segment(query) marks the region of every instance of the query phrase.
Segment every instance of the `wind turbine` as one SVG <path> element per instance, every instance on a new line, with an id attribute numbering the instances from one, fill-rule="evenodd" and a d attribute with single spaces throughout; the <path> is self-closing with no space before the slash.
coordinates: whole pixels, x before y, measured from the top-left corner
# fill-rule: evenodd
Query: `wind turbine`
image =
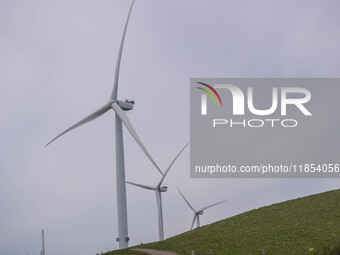
<path id="1" fill-rule="evenodd" d="M 183 151 L 188 145 L 190 143 L 187 143 L 176 156 L 172 162 L 170 164 L 162 176 L 161 180 L 160 181 L 157 185 L 158 186 L 150 186 L 129 182 L 126 183 L 145 189 L 150 190 L 154 190 L 156 195 L 157 206 L 158 210 L 158 215 L 159 235 L 159 241 L 164 240 L 164 232 L 163 217 L 162 202 L 162 198 L 161 193 L 167 191 L 167 186 L 161 186 L 166 176 L 170 170 L 172 166 Z"/>
<path id="2" fill-rule="evenodd" d="M 42 248 L 41 255 L 45 255 L 45 249 L 44 234 L 44 229 L 42 229 Z"/>
<path id="3" fill-rule="evenodd" d="M 200 227 L 200 223 L 199 216 L 202 215 L 203 215 L 204 210 L 205 210 L 214 206 L 228 201 L 226 200 L 204 207 L 197 211 L 193 207 L 184 196 L 181 191 L 180 191 L 178 187 L 177 188 L 178 190 L 181 195 L 187 204 L 192 210 L 194 212 L 194 216 L 190 230 L 192 230 L 195 223 L 195 220 L 197 220 L 197 227 Z"/>
<path id="4" fill-rule="evenodd" d="M 47 146 L 58 138 L 72 130 L 78 127 L 96 119 L 111 109 L 115 112 L 115 132 L 116 154 L 116 169 L 117 191 L 118 228 L 119 236 L 117 239 L 120 249 L 129 247 L 128 246 L 129 239 L 128 234 L 127 211 L 125 174 L 124 153 L 123 137 L 122 122 L 138 144 L 159 172 L 163 175 L 163 173 L 150 155 L 138 136 L 125 112 L 133 109 L 134 101 L 129 100 L 121 101 L 117 100 L 119 75 L 121 60 L 125 37 L 131 13 L 135 0 L 133 0 L 127 18 L 121 42 L 116 65 L 113 89 L 109 101 L 96 111 L 78 122 L 57 136 L 46 145 Z"/>

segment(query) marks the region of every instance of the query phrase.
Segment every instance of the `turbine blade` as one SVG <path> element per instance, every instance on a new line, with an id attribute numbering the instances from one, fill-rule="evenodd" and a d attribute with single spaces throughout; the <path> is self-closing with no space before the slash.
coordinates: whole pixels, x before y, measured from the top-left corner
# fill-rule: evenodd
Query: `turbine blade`
<path id="1" fill-rule="evenodd" d="M 110 104 L 107 104 L 105 105 L 99 109 L 75 124 L 57 136 L 47 144 L 44 146 L 46 147 L 54 141 L 60 137 L 74 129 L 91 121 L 96 119 L 102 115 L 110 109 Z"/>
<path id="2" fill-rule="evenodd" d="M 168 168 L 166 170 L 163 177 L 162 178 L 158 185 L 158 187 L 161 186 L 161 185 L 165 178 L 168 173 L 175 162 L 180 155 L 183 151 L 189 144 L 190 142 L 186 144 L 181 150 L 170 164 Z"/>
<path id="3" fill-rule="evenodd" d="M 144 185 L 130 182 L 125 182 L 127 183 L 131 185 L 132 185 L 145 189 L 151 190 L 155 190 L 155 188 L 151 186 Z"/>
<path id="4" fill-rule="evenodd" d="M 201 209 L 202 211 L 212 207 L 219 204 L 220 204 L 228 201 L 226 200 L 216 203 L 213 204 L 208 206 L 204 207 Z"/>
<path id="5" fill-rule="evenodd" d="M 116 64 L 114 85 L 112 91 L 111 98 L 112 100 L 116 100 L 117 99 L 118 85 L 119 76 L 121 60 L 122 56 L 123 48 L 128 25 L 131 13 L 135 0 L 133 0 L 130 9 L 126 22 L 124 30 L 121 41 L 120 47 Z"/>
<path id="6" fill-rule="evenodd" d="M 197 215 L 195 213 L 195 216 L 194 216 L 190 230 L 192 230 L 195 223 L 195 222 Z"/>
<path id="7" fill-rule="evenodd" d="M 156 168 L 161 174 L 162 176 L 164 175 L 149 153 L 139 138 L 132 125 L 128 117 L 124 111 L 119 107 L 117 103 L 113 103 L 112 106 L 112 108 L 119 117 L 138 144 Z"/>
<path id="8" fill-rule="evenodd" d="M 178 187 L 177 188 L 178 190 L 181 195 L 187 204 L 193 211 L 195 214 L 196 211 L 195 210 L 184 196 L 181 191 L 180 191 Z"/>

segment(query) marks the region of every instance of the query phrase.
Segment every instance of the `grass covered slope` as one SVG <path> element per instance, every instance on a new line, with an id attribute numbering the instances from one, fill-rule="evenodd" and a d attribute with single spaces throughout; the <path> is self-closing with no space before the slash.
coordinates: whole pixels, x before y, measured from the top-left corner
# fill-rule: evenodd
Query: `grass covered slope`
<path id="1" fill-rule="evenodd" d="M 340 237 L 340 190 L 336 190 L 276 204 L 247 212 L 182 234 L 168 239 L 161 242 L 146 244 L 141 247 L 146 248 L 150 248 L 164 250 L 172 250 L 184 255 L 194 250 L 198 253 L 204 253 L 212 249 L 214 255 L 239 255 L 261 254 L 264 250 L 266 255 L 272 254 L 276 255 L 285 254 L 340 254 L 340 252 L 334 252 L 339 245 Z M 323 252 L 325 247 L 332 249 L 334 253 Z"/>
<path id="2" fill-rule="evenodd" d="M 142 253 L 142 252 L 135 251 L 128 249 L 122 249 L 124 250 L 119 250 L 106 253 L 104 254 L 107 255 L 119 255 L 117 254 L 122 255 L 146 255 L 146 253 Z"/>

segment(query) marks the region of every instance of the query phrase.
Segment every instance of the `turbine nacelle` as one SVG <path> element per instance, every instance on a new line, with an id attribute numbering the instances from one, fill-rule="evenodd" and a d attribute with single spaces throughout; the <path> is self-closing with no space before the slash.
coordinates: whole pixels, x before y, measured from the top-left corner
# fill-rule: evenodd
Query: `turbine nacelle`
<path id="1" fill-rule="evenodd" d="M 161 192 L 166 192 L 168 188 L 167 186 L 161 186 L 161 188 L 160 186 L 158 190 Z"/>
<path id="2" fill-rule="evenodd" d="M 203 215 L 203 210 L 196 212 L 196 215 Z"/>
<path id="3" fill-rule="evenodd" d="M 131 100 L 127 100 L 127 99 L 124 101 L 120 101 L 118 100 L 113 102 L 113 103 L 117 103 L 122 110 L 125 111 L 129 111 L 133 109 L 134 105 L 135 102 Z"/>

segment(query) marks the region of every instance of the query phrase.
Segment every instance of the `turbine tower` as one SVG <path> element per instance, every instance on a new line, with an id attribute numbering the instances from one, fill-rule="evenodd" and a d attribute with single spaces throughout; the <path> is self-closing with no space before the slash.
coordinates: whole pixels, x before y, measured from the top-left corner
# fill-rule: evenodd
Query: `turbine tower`
<path id="1" fill-rule="evenodd" d="M 154 190 L 156 195 L 157 206 L 158 210 L 158 215 L 159 235 L 159 239 L 160 241 L 164 240 L 164 231 L 163 218 L 162 199 L 162 195 L 161 197 L 162 192 L 166 192 L 167 190 L 167 186 L 161 186 L 166 176 L 177 159 L 183 151 L 188 145 L 190 143 L 187 143 L 176 156 L 172 162 L 170 164 L 166 170 L 161 178 L 160 182 L 155 186 L 150 186 L 129 182 L 126 183 L 145 189 L 150 190 Z"/>
<path id="2" fill-rule="evenodd" d="M 111 109 L 115 112 L 115 133 L 116 155 L 116 169 L 117 191 L 118 228 L 119 236 L 117 239 L 120 249 L 127 248 L 129 240 L 128 234 L 127 211 L 126 193 L 125 172 L 124 157 L 123 134 L 122 125 L 123 123 L 137 143 L 159 172 L 163 175 L 162 171 L 160 169 L 146 149 L 135 131 L 125 111 L 133 110 L 134 101 L 128 100 L 123 101 L 117 100 L 119 75 L 121 61 L 125 37 L 131 13 L 135 0 L 133 0 L 127 18 L 124 29 L 117 60 L 116 65 L 113 89 L 109 101 L 103 106 L 88 116 L 78 122 L 57 136 L 44 147 L 46 147 L 58 138 L 76 128 L 98 118 Z"/>
<path id="3" fill-rule="evenodd" d="M 42 248 L 41 255 L 45 255 L 45 249 L 44 234 L 44 229 L 42 229 Z"/>
<path id="4" fill-rule="evenodd" d="M 202 215 L 203 215 L 204 210 L 205 210 L 219 204 L 226 202 L 227 200 L 222 201 L 202 208 L 199 210 L 195 210 L 193 207 L 184 196 L 181 191 L 180 191 L 178 187 L 177 188 L 178 190 L 181 195 L 187 204 L 191 209 L 194 213 L 194 216 L 190 230 L 192 230 L 195 223 L 195 220 L 197 220 L 197 227 L 200 227 L 200 221 L 199 216 Z"/>

